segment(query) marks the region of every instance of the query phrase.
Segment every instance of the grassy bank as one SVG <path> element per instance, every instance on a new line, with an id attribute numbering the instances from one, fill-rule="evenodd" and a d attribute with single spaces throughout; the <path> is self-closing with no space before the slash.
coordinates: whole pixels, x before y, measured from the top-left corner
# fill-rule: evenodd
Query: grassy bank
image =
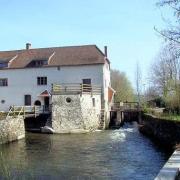
<path id="1" fill-rule="evenodd" d="M 170 150 L 175 150 L 177 145 L 180 143 L 180 121 L 176 120 L 175 121 L 176 115 L 175 118 L 173 114 L 173 116 L 166 115 L 165 118 L 163 115 L 159 117 L 149 114 L 143 114 L 139 127 L 140 132 L 154 140 L 157 144 Z"/>
<path id="2" fill-rule="evenodd" d="M 168 114 L 162 114 L 161 116 L 160 114 L 160 119 L 169 120 L 176 121 L 180 121 L 180 115 Z"/>
<path id="3" fill-rule="evenodd" d="M 180 121 L 180 115 L 178 114 L 171 113 L 167 113 L 163 112 L 163 108 L 148 108 L 150 109 L 146 109 L 144 110 L 144 114 L 146 114 L 151 115 L 163 120 L 169 120 L 176 121 Z"/>

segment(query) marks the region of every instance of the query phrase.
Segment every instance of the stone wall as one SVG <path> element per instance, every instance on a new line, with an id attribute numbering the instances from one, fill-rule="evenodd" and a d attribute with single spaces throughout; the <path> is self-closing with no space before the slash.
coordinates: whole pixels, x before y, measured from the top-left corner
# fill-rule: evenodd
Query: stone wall
<path id="1" fill-rule="evenodd" d="M 158 143 L 163 145 L 169 148 L 172 148 L 176 146 L 176 145 L 180 143 L 180 122 L 169 120 L 160 119 L 154 116 L 148 115 L 143 115 L 142 118 L 139 128 L 140 132 L 154 139 L 154 140 L 158 141 Z"/>
<path id="2" fill-rule="evenodd" d="M 52 127 L 55 131 L 55 133 L 65 133 L 82 132 L 86 132 L 97 129 L 99 127 L 100 119 L 101 100 L 101 96 L 99 95 L 95 95 L 91 96 L 90 94 L 83 94 L 82 97 L 79 93 L 74 95 L 53 95 L 52 98 Z M 93 106 L 93 100 L 94 101 L 94 105 L 96 106 Z"/>
<path id="3" fill-rule="evenodd" d="M 8 119 L 0 120 L 0 144 L 8 143 L 9 142 L 24 138 L 25 136 L 24 120 L 22 116 L 17 118 L 9 117 Z"/>

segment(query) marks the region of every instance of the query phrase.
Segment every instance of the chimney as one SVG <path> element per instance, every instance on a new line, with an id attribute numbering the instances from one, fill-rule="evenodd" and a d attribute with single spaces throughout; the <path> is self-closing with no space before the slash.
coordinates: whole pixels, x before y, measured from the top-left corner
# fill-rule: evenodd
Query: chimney
<path id="1" fill-rule="evenodd" d="M 26 43 L 26 50 L 29 50 L 31 48 L 31 44 L 30 43 Z"/>
<path id="2" fill-rule="evenodd" d="M 108 54 L 107 53 L 107 46 L 104 46 L 104 52 L 106 58 Z"/>

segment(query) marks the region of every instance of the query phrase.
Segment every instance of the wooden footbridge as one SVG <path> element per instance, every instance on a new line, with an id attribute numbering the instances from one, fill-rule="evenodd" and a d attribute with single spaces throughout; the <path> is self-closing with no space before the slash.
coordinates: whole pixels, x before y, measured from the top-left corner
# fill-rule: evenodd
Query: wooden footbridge
<path id="1" fill-rule="evenodd" d="M 140 117 L 140 113 L 142 110 L 138 102 L 117 102 L 113 104 L 112 103 L 111 110 L 111 119 L 110 126 L 113 127 L 119 126 L 125 121 L 135 121 L 133 120 L 139 121 Z"/>
<path id="2" fill-rule="evenodd" d="M 11 106 L 6 118 L 13 116 L 14 117 L 23 116 L 24 118 L 31 117 L 36 117 L 40 115 L 41 114 L 51 113 L 50 112 L 50 108 L 45 106 Z"/>
<path id="3" fill-rule="evenodd" d="M 129 102 L 125 101 L 127 102 L 117 102 L 112 105 L 111 110 L 114 111 L 129 112 L 137 112 L 141 111 L 141 108 L 138 102 Z"/>

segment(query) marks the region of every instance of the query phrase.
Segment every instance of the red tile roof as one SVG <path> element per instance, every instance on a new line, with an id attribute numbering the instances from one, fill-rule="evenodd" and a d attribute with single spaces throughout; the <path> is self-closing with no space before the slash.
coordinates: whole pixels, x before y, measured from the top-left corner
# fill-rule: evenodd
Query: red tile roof
<path id="1" fill-rule="evenodd" d="M 105 56 L 103 52 L 95 45 L 87 45 L 83 46 L 78 46 L 60 47 L 44 48 L 23 50 L 5 51 L 0 51 L 0 62 L 9 60 L 9 69 L 16 68 L 24 68 L 28 67 L 28 64 L 34 60 L 48 60 L 48 65 L 43 65 L 44 67 L 59 66 L 67 66 L 82 65 L 99 64 L 103 64 L 107 61 L 109 64 L 109 61 Z"/>
<path id="2" fill-rule="evenodd" d="M 41 92 L 39 96 L 45 97 L 49 97 L 50 95 L 50 93 L 46 90 L 42 92 L 42 94 Z"/>

